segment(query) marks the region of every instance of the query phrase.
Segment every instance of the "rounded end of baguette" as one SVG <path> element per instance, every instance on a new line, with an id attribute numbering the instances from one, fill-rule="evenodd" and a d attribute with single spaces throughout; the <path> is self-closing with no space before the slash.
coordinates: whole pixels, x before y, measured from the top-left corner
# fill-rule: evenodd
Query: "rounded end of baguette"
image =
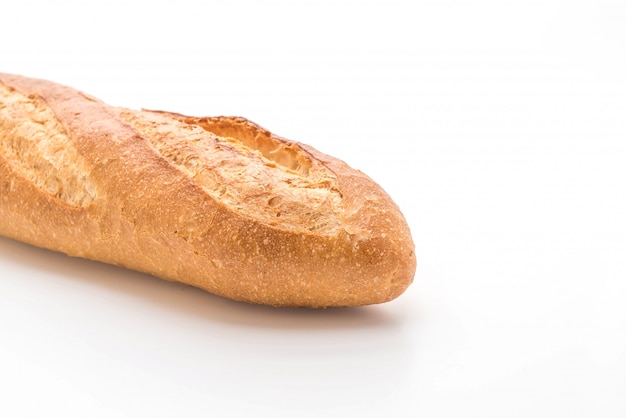
<path id="1" fill-rule="evenodd" d="M 245 227 L 238 237 L 238 242 L 246 242 L 242 246 L 244 266 L 241 271 L 244 278 L 237 286 L 229 288 L 225 296 L 237 300 L 280 307 L 304 307 L 317 308 L 361 306 L 388 302 L 400 296 L 412 283 L 416 268 L 414 245 L 408 225 L 400 210 L 383 189 L 368 177 L 339 160 L 322 154 L 310 147 L 301 145 L 313 158 L 322 163 L 336 175 L 342 198 L 343 213 L 340 226 L 335 234 L 319 234 L 314 232 L 286 231 L 257 223 L 252 229 Z M 243 254 L 257 254 L 252 259 Z"/>
<path id="2" fill-rule="evenodd" d="M 326 306 L 357 306 L 382 303 L 390 301 L 401 295 L 413 281 L 416 269 L 415 248 L 409 227 L 399 208 L 387 193 L 375 182 L 365 174 L 349 166 L 343 161 L 323 154 L 308 146 L 304 146 L 311 155 L 329 168 L 336 175 L 343 202 L 344 216 L 342 220 L 343 232 L 339 242 L 345 241 L 345 266 L 336 266 L 336 271 L 346 271 L 341 285 L 336 283 L 335 292 L 327 295 L 329 302 Z M 340 250 L 332 254 L 341 254 Z"/>

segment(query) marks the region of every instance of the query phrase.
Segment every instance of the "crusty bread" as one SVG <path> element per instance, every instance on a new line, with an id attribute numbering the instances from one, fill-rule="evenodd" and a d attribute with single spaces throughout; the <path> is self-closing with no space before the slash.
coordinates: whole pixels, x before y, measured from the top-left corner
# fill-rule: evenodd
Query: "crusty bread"
<path id="1" fill-rule="evenodd" d="M 186 283 L 231 299 L 276 306 L 328 307 L 365 305 L 388 301 L 400 295 L 412 281 L 415 270 L 414 246 L 405 219 L 387 194 L 368 177 L 339 160 L 323 154 L 308 146 L 281 138 L 240 117 L 191 117 L 160 111 L 137 111 L 110 106 L 77 90 L 47 81 L 0 73 L 0 234 L 34 245 L 77 256 L 131 268 L 169 280 Z"/>

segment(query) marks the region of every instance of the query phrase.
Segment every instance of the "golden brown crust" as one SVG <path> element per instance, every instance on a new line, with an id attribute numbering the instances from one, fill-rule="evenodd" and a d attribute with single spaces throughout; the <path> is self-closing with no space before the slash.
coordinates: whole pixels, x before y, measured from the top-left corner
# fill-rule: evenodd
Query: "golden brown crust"
<path id="1" fill-rule="evenodd" d="M 412 281 L 415 269 L 414 249 L 408 226 L 397 206 L 382 189 L 362 173 L 306 145 L 285 140 L 244 119 L 228 117 L 196 118 L 167 112 L 130 110 L 112 107 L 71 88 L 45 81 L 0 73 L 0 129 L 0 234 L 67 254 L 124 266 L 170 280 L 183 282 L 232 299 L 276 306 L 353 306 L 385 302 L 399 296 Z M 38 138 L 52 138 L 44 145 L 30 133 L 39 128 Z"/>

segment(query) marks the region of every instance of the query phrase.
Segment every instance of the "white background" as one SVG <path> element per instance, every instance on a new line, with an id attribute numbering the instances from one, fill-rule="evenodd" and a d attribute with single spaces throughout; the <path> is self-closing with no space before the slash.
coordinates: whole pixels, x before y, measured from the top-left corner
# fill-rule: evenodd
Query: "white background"
<path id="1" fill-rule="evenodd" d="M 67 257 L 0 238 L 0 417 L 194 417 L 198 416 L 593 417 L 625 417 L 626 409 L 626 4 L 622 1 L 406 1 L 215 2 L 109 1 L 3 1 L 0 13 L 0 71 L 49 79 L 79 88 L 110 103 L 131 108 L 162 109 L 196 115 L 242 115 L 283 136 L 310 144 L 367 173 L 383 186 L 401 207 L 412 229 L 419 263 L 414 284 L 397 301 L 367 308 L 317 311 L 264 308 L 226 301 L 203 292 L 111 266 Z"/>

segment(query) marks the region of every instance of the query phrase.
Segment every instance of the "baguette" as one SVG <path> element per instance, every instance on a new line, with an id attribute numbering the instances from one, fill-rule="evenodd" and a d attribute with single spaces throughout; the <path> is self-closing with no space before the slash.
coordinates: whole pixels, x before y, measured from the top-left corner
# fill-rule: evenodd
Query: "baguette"
<path id="1" fill-rule="evenodd" d="M 354 306 L 386 302 L 399 296 L 412 282 L 416 266 L 413 242 L 405 219 L 391 198 L 370 178 L 337 159 L 324 154 L 307 145 L 283 139 L 241 117 L 191 117 L 163 111 L 138 111 L 112 106 L 72 88 L 47 81 L 0 73 L 0 235 L 52 250 L 137 270 L 168 280 L 185 283 L 234 300 L 277 306 L 315 307 Z"/>

